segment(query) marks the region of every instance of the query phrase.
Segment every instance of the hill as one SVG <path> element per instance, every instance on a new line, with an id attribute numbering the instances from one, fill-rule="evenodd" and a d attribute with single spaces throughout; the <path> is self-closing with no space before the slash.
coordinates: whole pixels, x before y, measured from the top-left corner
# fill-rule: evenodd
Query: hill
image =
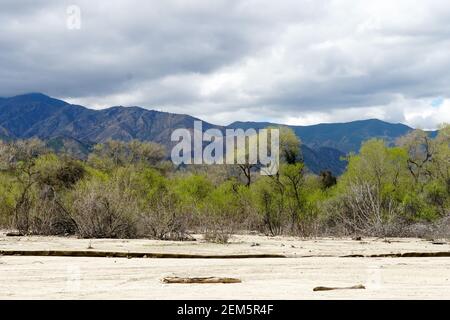
<path id="1" fill-rule="evenodd" d="M 200 119 L 187 115 L 163 112 L 137 107 L 126 107 L 118 106 L 100 110 L 89 109 L 83 106 L 70 104 L 64 101 L 39 93 L 31 93 L 8 98 L 0 98 L 0 139 L 23 139 L 35 137 L 45 140 L 57 150 L 64 150 L 73 152 L 80 155 L 86 154 L 93 144 L 103 142 L 109 139 L 127 141 L 135 139 L 160 143 L 170 148 L 171 144 L 170 137 L 172 131 L 178 128 L 193 128 L 193 122 Z M 413 129 L 405 125 L 388 123 L 380 120 L 372 119 L 345 123 L 323 124 L 308 126 L 290 126 L 301 139 L 303 144 L 302 149 L 306 165 L 315 173 L 328 169 L 337 174 L 343 173 L 346 163 L 340 159 L 350 152 L 357 152 L 364 141 L 371 138 L 382 138 L 391 143 Z M 203 122 L 203 129 L 216 128 L 223 130 L 227 128 L 259 129 L 278 124 L 266 122 L 235 122 L 226 127 Z"/>

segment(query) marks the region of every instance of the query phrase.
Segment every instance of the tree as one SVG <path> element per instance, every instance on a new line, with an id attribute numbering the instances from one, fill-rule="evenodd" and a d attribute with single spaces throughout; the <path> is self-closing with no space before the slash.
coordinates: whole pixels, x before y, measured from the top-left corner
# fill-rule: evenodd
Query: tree
<path id="1" fill-rule="evenodd" d="M 433 155 L 431 160 L 427 167 L 430 177 L 423 187 L 425 194 L 426 201 L 430 204 L 438 209 L 440 215 L 444 215 L 448 212 L 448 208 L 450 205 L 450 125 L 445 124 L 441 126 L 437 137 L 431 141 L 433 151 Z"/>
<path id="2" fill-rule="evenodd" d="M 332 186 L 336 185 L 337 181 L 336 177 L 335 177 L 331 171 L 328 170 L 320 172 L 320 175 L 319 175 L 321 179 L 322 188 L 325 189 L 331 188 Z"/>
<path id="3" fill-rule="evenodd" d="M 407 151 L 408 155 L 407 163 L 409 171 L 414 179 L 416 184 L 423 184 L 430 178 L 431 172 L 429 167 L 433 158 L 433 155 L 435 151 L 434 144 L 432 140 L 426 132 L 422 130 L 414 130 L 405 136 L 400 138 L 397 143 L 398 145 L 402 147 Z"/>
<path id="4" fill-rule="evenodd" d="M 369 234 L 383 234 L 387 232 L 385 226 L 393 223 L 397 217 L 400 203 L 411 188 L 412 182 L 408 171 L 407 162 L 408 156 L 406 150 L 398 147 L 389 148 L 383 140 L 373 139 L 363 143 L 359 154 L 351 154 L 348 159 L 349 161 L 347 170 L 339 180 L 337 190 L 338 205 L 336 209 L 336 214 L 340 219 L 350 230 L 361 232 L 365 231 Z"/>
<path id="5" fill-rule="evenodd" d="M 444 124 L 440 126 L 439 133 L 435 141 L 434 155 L 431 170 L 433 177 L 442 181 L 446 186 L 448 194 L 450 195 L 450 124 Z"/>
<path id="6" fill-rule="evenodd" d="M 109 140 L 104 143 L 95 145 L 93 153 L 89 157 L 90 162 L 100 167 L 111 168 L 119 166 L 123 166 L 129 164 L 144 164 L 154 166 L 163 160 L 166 156 L 166 152 L 164 147 L 158 144 L 151 142 L 142 142 L 137 140 L 133 140 L 129 142 L 125 142 L 112 140 Z"/>
<path id="7" fill-rule="evenodd" d="M 351 154 L 348 158 L 349 161 L 347 170 L 341 178 L 341 186 L 349 186 L 353 184 L 358 184 L 369 183 L 376 186 L 377 189 L 384 193 L 389 192 L 394 192 L 399 190 L 401 186 L 409 185 L 407 174 L 407 163 L 408 155 L 404 149 L 396 147 L 392 148 L 388 148 L 383 140 L 377 139 L 372 139 L 363 143 L 359 154 Z"/>
<path id="8" fill-rule="evenodd" d="M 0 166 L 2 171 L 10 173 L 18 182 L 20 186 L 20 191 L 14 207 L 14 213 L 13 224 L 21 231 L 27 232 L 29 227 L 29 211 L 31 204 L 30 194 L 31 188 L 39 181 L 37 179 L 39 172 L 36 168 L 36 161 L 40 155 L 48 152 L 43 142 L 38 139 L 32 139 L 28 140 L 21 140 L 7 143 L 3 142 L 0 142 Z"/>
<path id="9" fill-rule="evenodd" d="M 266 128 L 269 132 L 274 129 L 280 130 L 279 135 L 279 154 L 281 163 L 295 164 L 303 161 L 301 154 L 301 142 L 292 129 L 288 127 L 272 127 L 274 126 Z M 262 136 L 261 134 L 255 138 L 253 137 L 246 137 L 246 145 L 245 149 L 236 149 L 237 156 L 244 154 L 246 161 L 243 163 L 238 164 L 238 167 L 245 178 L 246 186 L 250 186 L 252 182 L 252 172 L 256 169 L 261 167 L 261 163 L 253 163 L 250 161 L 249 148 L 249 144 L 255 141 L 261 141 Z M 268 152 L 272 154 L 271 146 L 268 144 Z"/>
<path id="10" fill-rule="evenodd" d="M 291 220 L 291 231 L 294 232 L 297 226 L 298 220 L 303 208 L 303 202 L 301 198 L 301 188 L 304 182 L 304 169 L 305 167 L 303 163 L 297 163 L 293 164 L 286 164 L 282 166 L 281 171 L 282 177 L 280 180 L 282 184 L 288 198 L 289 208 Z"/>
<path id="11" fill-rule="evenodd" d="M 294 164 L 298 162 L 303 162 L 301 151 L 301 141 L 292 129 L 288 127 L 280 127 L 280 155 L 281 161 L 290 164 Z"/>
<path id="12" fill-rule="evenodd" d="M 155 165 L 163 160 L 166 156 L 166 151 L 163 146 L 156 143 L 150 142 L 142 142 L 137 140 L 133 140 L 127 144 L 128 152 L 129 153 L 128 157 L 128 161 L 132 163 L 145 163 L 149 165 Z"/>

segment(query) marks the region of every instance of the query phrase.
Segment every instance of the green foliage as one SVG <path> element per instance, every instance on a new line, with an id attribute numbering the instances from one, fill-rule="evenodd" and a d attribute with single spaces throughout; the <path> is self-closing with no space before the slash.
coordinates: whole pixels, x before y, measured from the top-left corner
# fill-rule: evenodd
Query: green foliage
<path id="1" fill-rule="evenodd" d="M 75 185 L 78 181 L 83 179 L 86 173 L 84 165 L 80 162 L 69 158 L 60 158 L 54 154 L 50 154 L 39 157 L 36 161 L 36 171 L 38 172 L 37 179 L 40 184 L 53 187 L 57 189 L 70 188 Z"/>
<path id="2" fill-rule="evenodd" d="M 162 161 L 166 155 L 166 150 L 160 145 L 150 142 L 141 142 L 133 139 L 131 142 L 125 142 L 113 140 L 110 140 L 102 144 L 95 145 L 93 152 L 89 157 L 89 162 L 95 167 L 105 170 L 111 170 L 118 166 L 123 166 L 129 164 L 133 164 L 154 165 Z"/>
<path id="3" fill-rule="evenodd" d="M 212 183 L 206 176 L 202 175 L 191 174 L 187 174 L 179 177 L 174 178 L 171 184 L 174 191 L 180 198 L 183 203 L 188 206 L 197 207 L 201 208 L 205 204 L 205 200 L 214 188 Z"/>
<path id="4" fill-rule="evenodd" d="M 271 235 L 287 234 L 305 236 L 329 234 L 399 235 L 410 226 L 417 223 L 434 223 L 448 216 L 450 208 L 450 126 L 444 125 L 434 140 L 421 131 L 414 132 L 399 140 L 398 146 L 387 146 L 383 140 L 375 139 L 367 141 L 362 145 L 359 153 L 348 155 L 348 168 L 341 177 L 335 177 L 327 170 L 318 175 L 310 174 L 301 159 L 300 141 L 291 130 L 282 127 L 280 134 L 281 161 L 279 173 L 273 176 L 258 176 L 253 166 L 194 166 L 178 170 L 165 162 L 165 150 L 154 143 L 108 141 L 95 147 L 88 160 L 84 161 L 49 152 L 40 140 L 0 142 L 0 227 L 12 227 L 31 234 L 76 234 L 82 237 L 144 237 L 157 239 L 186 240 L 191 232 L 201 232 L 207 241 L 225 243 L 237 231 L 256 230 Z M 247 177 L 241 180 L 243 172 Z"/>
<path id="5" fill-rule="evenodd" d="M 301 147 L 301 141 L 292 129 L 288 127 L 280 127 L 280 156 L 282 160 L 288 164 L 294 164 L 302 160 L 300 145 Z"/>
<path id="6" fill-rule="evenodd" d="M 437 209 L 431 205 L 430 206 L 423 197 L 419 196 L 415 193 L 407 193 L 404 197 L 402 202 L 403 212 L 404 218 L 405 218 L 412 222 L 425 221 L 432 221 L 437 219 L 439 215 Z"/>
<path id="7" fill-rule="evenodd" d="M 0 226 L 4 226 L 8 227 L 11 225 L 14 214 L 14 210 L 16 205 L 17 198 L 19 197 L 20 191 L 20 186 L 10 174 L 2 172 L 0 172 Z"/>

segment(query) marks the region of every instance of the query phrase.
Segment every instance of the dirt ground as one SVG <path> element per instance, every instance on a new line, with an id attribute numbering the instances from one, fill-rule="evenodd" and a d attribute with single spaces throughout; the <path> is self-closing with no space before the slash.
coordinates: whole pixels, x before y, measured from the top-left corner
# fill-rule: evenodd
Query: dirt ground
<path id="1" fill-rule="evenodd" d="M 450 257 L 396 257 L 380 258 L 366 257 L 374 254 L 450 252 L 450 244 L 446 242 L 437 244 L 421 239 L 363 239 L 359 241 L 348 239 L 327 239 L 304 240 L 298 238 L 251 235 L 234 236 L 231 243 L 226 245 L 205 243 L 199 236 L 197 241 L 185 242 L 174 242 L 147 240 L 122 240 L 100 239 L 91 240 L 71 238 L 47 237 L 6 237 L 4 232 L 0 232 L 0 251 L 20 250 L 24 251 L 33 250 L 109 251 L 214 255 L 259 254 L 283 254 L 286 258 L 215 259 L 98 258 L 94 257 L 0 256 L 0 299 L 450 299 Z M 162 284 L 161 279 L 167 276 L 192 277 L 205 277 L 210 276 L 239 278 L 243 283 L 229 284 Z M 363 284 L 366 289 L 354 290 L 312 291 L 317 286 L 346 287 Z M 365 257 L 342 257 L 347 255 L 360 255 Z"/>

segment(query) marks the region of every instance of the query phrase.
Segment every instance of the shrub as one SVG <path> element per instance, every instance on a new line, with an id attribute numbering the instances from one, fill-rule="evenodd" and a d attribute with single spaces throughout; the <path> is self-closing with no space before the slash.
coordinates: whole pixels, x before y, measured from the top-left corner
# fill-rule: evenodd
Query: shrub
<path id="1" fill-rule="evenodd" d="M 435 207 L 429 204 L 424 200 L 422 195 L 415 193 L 407 193 L 404 197 L 401 205 L 402 205 L 403 216 L 407 222 L 412 223 L 416 223 L 422 221 L 432 221 L 437 219 L 438 215 L 437 211 Z"/>
<path id="2" fill-rule="evenodd" d="M 122 190 L 112 181 L 105 182 L 93 180 L 83 183 L 76 188 L 73 195 L 73 204 L 71 212 L 72 218 L 76 225 L 77 234 L 81 237 L 86 238 L 130 238 L 136 236 L 136 219 L 138 211 L 137 202 L 135 198 Z"/>
<path id="3" fill-rule="evenodd" d="M 189 215 L 183 212 L 183 209 L 177 196 L 162 189 L 160 189 L 158 194 L 153 197 L 153 199 L 146 201 L 141 207 L 138 223 L 138 235 L 155 239 L 164 240 L 173 240 L 177 241 L 190 239 L 187 228 L 189 223 Z"/>
<path id="4" fill-rule="evenodd" d="M 439 183 L 438 181 L 434 181 L 424 187 L 424 196 L 427 203 L 431 206 L 435 207 L 442 217 L 446 212 L 446 208 L 448 204 L 448 199 L 449 199 L 447 191 L 447 186 Z"/>
<path id="5" fill-rule="evenodd" d="M 19 194 L 18 186 L 9 175 L 0 173 L 0 227 L 8 228 L 11 227 L 13 220 L 17 195 Z"/>
<path id="6" fill-rule="evenodd" d="M 29 210 L 29 218 L 28 233 L 40 235 L 61 235 L 74 234 L 76 231 L 76 224 L 65 210 L 56 199 L 40 199 L 34 202 L 33 206 Z"/>
<path id="7" fill-rule="evenodd" d="M 230 238 L 234 232 L 233 228 L 229 226 L 227 227 L 222 224 L 213 224 L 209 223 L 209 226 L 205 228 L 204 232 L 203 233 L 203 239 L 208 242 L 220 244 L 224 244 L 228 243 Z"/>
<path id="8" fill-rule="evenodd" d="M 227 243 L 232 234 L 235 232 L 237 226 L 245 223 L 246 218 L 244 215 L 245 207 L 241 206 L 241 203 L 243 192 L 239 192 L 238 186 L 232 181 L 227 181 L 211 191 L 207 196 L 204 201 L 200 215 L 199 220 L 200 227 L 206 241 L 218 243 Z"/>
<path id="9" fill-rule="evenodd" d="M 338 201 L 338 207 L 334 208 L 339 222 L 343 224 L 348 233 L 357 233 L 366 235 L 381 236 L 386 236 L 393 233 L 398 221 L 400 209 L 396 202 L 389 198 L 383 198 L 379 190 L 376 186 L 366 183 L 360 184 L 353 184 L 347 191 Z"/>
<path id="10" fill-rule="evenodd" d="M 255 187 L 256 197 L 256 205 L 260 214 L 263 218 L 264 225 L 262 231 L 272 236 L 281 235 L 285 231 L 287 222 L 289 220 L 289 216 L 283 200 L 283 195 L 275 190 L 272 184 L 269 179 L 260 179 Z"/>

